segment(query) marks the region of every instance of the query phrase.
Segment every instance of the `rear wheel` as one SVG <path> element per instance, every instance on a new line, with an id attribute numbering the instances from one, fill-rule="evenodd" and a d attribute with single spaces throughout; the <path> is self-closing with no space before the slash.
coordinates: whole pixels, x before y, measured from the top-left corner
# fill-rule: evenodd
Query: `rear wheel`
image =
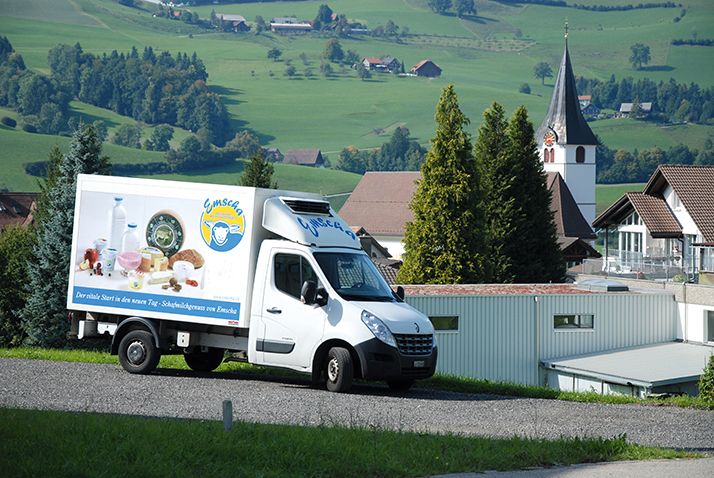
<path id="1" fill-rule="evenodd" d="M 329 350 L 327 357 L 326 370 L 326 386 L 329 391 L 336 392 L 347 392 L 351 388 L 354 374 L 352 359 L 348 350 L 341 347 L 334 347 Z"/>
<path id="2" fill-rule="evenodd" d="M 152 372 L 158 364 L 160 359 L 160 353 L 155 344 L 153 335 L 149 332 L 145 330 L 131 330 L 122 339 L 120 343 L 118 352 L 120 364 L 127 372 L 137 374 L 147 374 Z"/>
<path id="3" fill-rule="evenodd" d="M 397 379 L 395 380 L 387 380 L 387 384 L 390 390 L 396 392 L 405 392 L 409 390 L 414 383 L 414 379 Z"/>
<path id="4" fill-rule="evenodd" d="M 207 372 L 215 370 L 223 361 L 224 357 L 224 350 L 219 348 L 208 348 L 205 352 L 198 349 L 184 354 L 184 358 L 187 364 L 192 370 L 200 372 Z"/>

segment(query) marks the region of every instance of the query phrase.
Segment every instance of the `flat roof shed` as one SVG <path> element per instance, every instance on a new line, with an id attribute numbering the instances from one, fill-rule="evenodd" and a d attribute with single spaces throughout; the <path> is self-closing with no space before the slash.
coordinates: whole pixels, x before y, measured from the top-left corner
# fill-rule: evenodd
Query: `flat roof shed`
<path id="1" fill-rule="evenodd" d="M 668 342 L 590 354 L 542 360 L 544 369 L 562 372 L 575 376 L 586 377 L 609 383 L 624 385 L 635 386 L 654 391 L 658 388 L 697 381 L 702 373 L 710 356 L 714 354 L 714 347 L 708 345 L 677 342 Z"/>

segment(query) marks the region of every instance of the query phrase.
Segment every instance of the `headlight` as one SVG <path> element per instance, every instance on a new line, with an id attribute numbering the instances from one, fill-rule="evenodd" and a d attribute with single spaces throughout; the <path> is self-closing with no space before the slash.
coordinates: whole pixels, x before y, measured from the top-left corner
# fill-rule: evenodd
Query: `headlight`
<path id="1" fill-rule="evenodd" d="M 384 323 L 384 322 L 374 315 L 365 310 L 361 313 L 361 318 L 364 324 L 368 327 L 375 337 L 386 344 L 396 348 L 397 346 L 395 338 L 389 329 Z"/>

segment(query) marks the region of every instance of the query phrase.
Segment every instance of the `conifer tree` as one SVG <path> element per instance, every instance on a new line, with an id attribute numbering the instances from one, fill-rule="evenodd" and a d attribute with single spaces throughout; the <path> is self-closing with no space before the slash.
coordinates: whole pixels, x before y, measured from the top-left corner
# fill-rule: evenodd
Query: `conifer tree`
<path id="1" fill-rule="evenodd" d="M 277 181 L 273 181 L 272 176 L 274 172 L 274 166 L 265 160 L 262 153 L 255 154 L 246 165 L 240 179 L 240 185 L 243 186 L 278 189 Z"/>
<path id="2" fill-rule="evenodd" d="M 398 281 L 402 283 L 469 283 L 482 282 L 487 276 L 485 250 L 483 235 L 484 224 L 479 185 L 470 138 L 465 129 L 469 121 L 460 109 L 453 85 L 449 85 L 443 92 L 436 109 L 436 131 L 431 143 L 431 148 L 421 169 L 422 177 L 410 205 L 415 219 L 406 225 L 404 263 L 399 272 Z"/>
<path id="3" fill-rule="evenodd" d="M 521 211 L 515 214 L 510 240 L 505 245 L 505 250 L 511 261 L 511 269 L 515 282 L 524 283 L 547 282 L 562 282 L 565 275 L 565 266 L 557 239 L 551 204 L 551 193 L 547 187 L 547 180 L 537 150 L 532 123 L 528 119 L 527 110 L 522 106 L 516 110 L 509 123 L 507 131 L 508 140 L 507 155 L 512 165 L 516 184 L 512 189 L 515 207 Z M 524 241 L 528 246 L 524 248 Z"/>
<path id="4" fill-rule="evenodd" d="M 69 324 L 66 317 L 66 299 L 68 283 L 77 174 L 81 173 L 92 174 L 111 174 L 111 166 L 107 157 L 101 156 L 101 142 L 97 136 L 96 129 L 91 125 L 85 125 L 77 129 L 73 135 L 69 152 L 62 157 L 56 179 L 47 192 L 47 211 L 41 216 L 42 221 L 36 225 L 37 240 L 29 266 L 29 298 L 22 312 L 22 321 L 27 337 L 27 344 L 49 347 L 65 345 Z"/>
<path id="5" fill-rule="evenodd" d="M 512 189 L 517 186 L 512 162 L 506 153 L 508 139 L 506 134 L 507 124 L 503 107 L 495 102 L 483 114 L 483 121 L 479 129 L 474 151 L 480 178 L 483 197 L 483 206 L 486 219 L 486 234 L 491 276 L 487 278 L 487 282 L 504 283 L 512 282 L 511 262 L 505 250 L 505 246 L 512 238 L 512 223 L 517 212 Z"/>

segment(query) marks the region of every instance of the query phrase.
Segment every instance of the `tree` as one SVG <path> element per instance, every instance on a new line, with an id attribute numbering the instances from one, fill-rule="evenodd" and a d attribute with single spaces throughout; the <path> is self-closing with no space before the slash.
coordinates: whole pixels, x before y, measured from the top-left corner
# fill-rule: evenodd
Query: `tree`
<path id="1" fill-rule="evenodd" d="M 398 282 L 403 283 L 474 283 L 483 281 L 487 276 L 487 252 L 483 236 L 484 226 L 484 217 L 481 205 L 481 193 L 470 139 L 465 129 L 469 121 L 459 108 L 458 100 L 452 84 L 444 89 L 436 109 L 436 131 L 431 143 L 431 148 L 421 169 L 422 177 L 410 205 L 415 219 L 406 225 L 404 263 L 398 274 Z"/>
<path id="2" fill-rule="evenodd" d="M 363 63 L 358 63 L 356 69 L 358 77 L 362 80 L 365 80 L 371 78 L 371 73 L 368 68 L 365 67 Z"/>
<path id="3" fill-rule="evenodd" d="M 303 53 L 300 53 L 299 57 L 303 64 L 304 65 L 308 65 L 309 63 L 307 55 L 305 52 L 301 52 Z"/>
<path id="4" fill-rule="evenodd" d="M 277 62 L 282 55 L 282 51 L 275 47 L 270 49 L 267 53 L 267 58 L 272 60 Z"/>
<path id="5" fill-rule="evenodd" d="M 352 50 L 347 50 L 344 60 L 346 64 L 350 65 L 354 65 L 358 63 L 360 61 L 360 57 L 358 53 Z"/>
<path id="6" fill-rule="evenodd" d="M 257 155 L 261 150 L 260 141 L 256 135 L 247 130 L 237 132 L 233 139 L 226 143 L 224 150 L 228 152 L 235 153 L 237 157 L 248 158 Z"/>
<path id="7" fill-rule="evenodd" d="M 108 134 L 108 130 L 106 124 L 101 120 L 95 120 L 92 124 L 96 131 L 98 139 L 103 142 L 107 140 Z M 73 132 L 76 128 L 72 129 L 72 133 Z"/>
<path id="8" fill-rule="evenodd" d="M 31 254 L 35 241 L 34 232 L 31 227 L 19 226 L 15 226 L 4 229 L 0 235 L 0 347 L 20 346 L 26 336 L 23 329 L 20 313 L 24 306 L 29 294 L 28 289 L 19 285 L 27 281 L 29 263 L 27 259 Z"/>
<path id="9" fill-rule="evenodd" d="M 111 165 L 106 157 L 101 155 L 102 146 L 92 125 L 86 125 L 74 132 L 68 153 L 62 157 L 56 179 L 47 195 L 47 211 L 51 211 L 36 226 L 37 241 L 33 249 L 32 258 L 29 263 L 29 280 L 28 289 L 30 294 L 21 315 L 23 327 L 27 335 L 27 344 L 46 347 L 61 346 L 65 344 L 68 327 L 65 309 L 72 236 L 76 180 L 78 174 L 111 174 Z"/>
<path id="10" fill-rule="evenodd" d="M 259 34 L 266 30 L 267 30 L 268 27 L 263 17 L 259 15 L 255 17 L 256 30 L 256 34 Z"/>
<path id="11" fill-rule="evenodd" d="M 168 151 L 170 148 L 170 141 L 173 137 L 174 129 L 167 125 L 157 125 L 154 129 L 150 138 L 146 140 L 145 147 L 147 150 L 158 151 Z"/>
<path id="12" fill-rule="evenodd" d="M 701 376 L 698 383 L 699 397 L 705 400 L 714 401 L 714 355 L 711 354 Z"/>
<path id="13" fill-rule="evenodd" d="M 525 94 L 531 94 L 531 89 L 528 83 L 523 83 L 519 88 L 519 92 Z"/>
<path id="14" fill-rule="evenodd" d="M 331 66 L 330 63 L 326 62 L 321 62 L 320 68 L 320 72 L 324 75 L 323 76 L 327 77 L 331 76 L 333 71 Z"/>
<path id="15" fill-rule="evenodd" d="M 285 69 L 285 70 L 284 74 L 289 77 L 293 77 L 296 73 L 297 72 L 296 68 L 292 65 L 288 65 Z"/>
<path id="16" fill-rule="evenodd" d="M 332 19 L 333 11 L 327 4 L 323 4 L 319 6 L 317 15 L 314 20 L 314 24 L 315 23 L 321 26 L 317 28 L 323 27 L 332 23 Z"/>
<path id="17" fill-rule="evenodd" d="M 388 20 L 384 28 L 384 31 L 385 35 L 390 36 L 397 36 L 398 34 L 399 28 L 391 19 L 389 20 Z"/>
<path id="18" fill-rule="evenodd" d="M 456 4 L 455 8 L 458 16 L 460 18 L 464 17 L 467 14 L 476 15 L 476 8 L 474 0 L 456 0 Z"/>
<path id="19" fill-rule="evenodd" d="M 274 172 L 274 166 L 265 160 L 261 152 L 252 156 L 250 160 L 246 165 L 240 179 L 240 185 L 245 186 L 276 189 L 278 188 L 277 182 L 273 181 L 272 176 Z"/>
<path id="20" fill-rule="evenodd" d="M 323 57 L 330 61 L 335 62 L 339 62 L 343 60 L 345 55 L 339 40 L 333 38 L 328 40 L 325 46 L 325 49 L 323 53 Z"/>
<path id="21" fill-rule="evenodd" d="M 117 128 L 114 135 L 111 140 L 112 143 L 119 145 L 138 149 L 141 148 L 141 139 L 142 129 L 140 125 L 136 124 L 123 124 Z"/>
<path id="22" fill-rule="evenodd" d="M 509 191 L 514 199 L 515 210 L 511 232 L 511 239 L 504 244 L 506 253 L 510 259 L 512 274 L 515 282 L 522 283 L 549 282 L 562 282 L 565 276 L 565 266 L 557 239 L 553 216 L 550 206 L 551 196 L 535 142 L 533 124 L 529 121 L 526 109 L 522 106 L 516 110 L 509 123 L 507 130 L 508 143 L 506 153 L 514 177 L 513 188 Z M 524 249 L 519 241 L 528 237 L 529 247 Z"/>
<path id="23" fill-rule="evenodd" d="M 632 65 L 634 69 L 639 70 L 644 64 L 648 64 L 651 58 L 650 53 L 650 47 L 641 43 L 636 43 L 630 47 L 632 53 L 629 60 Z"/>
<path id="24" fill-rule="evenodd" d="M 544 79 L 547 77 L 553 77 L 553 72 L 551 67 L 548 63 L 544 62 L 538 62 L 534 67 L 533 72 L 535 77 L 542 80 L 542 84 L 544 84 Z"/>
<path id="25" fill-rule="evenodd" d="M 483 197 L 483 206 L 486 219 L 486 228 L 484 232 L 487 242 L 490 270 L 489 282 L 503 283 L 512 281 L 513 277 L 510 260 L 505 250 L 513 225 L 515 204 L 512 189 L 517 187 L 515 174 L 512 170 L 513 165 L 506 154 L 507 143 L 505 114 L 502 106 L 494 102 L 491 107 L 484 111 L 482 124 L 479 129 L 474 151 L 475 157 L 480 173 L 480 184 Z"/>
<path id="26" fill-rule="evenodd" d="M 452 6 L 452 0 L 429 0 L 427 4 L 432 11 L 439 14 L 444 15 Z"/>

